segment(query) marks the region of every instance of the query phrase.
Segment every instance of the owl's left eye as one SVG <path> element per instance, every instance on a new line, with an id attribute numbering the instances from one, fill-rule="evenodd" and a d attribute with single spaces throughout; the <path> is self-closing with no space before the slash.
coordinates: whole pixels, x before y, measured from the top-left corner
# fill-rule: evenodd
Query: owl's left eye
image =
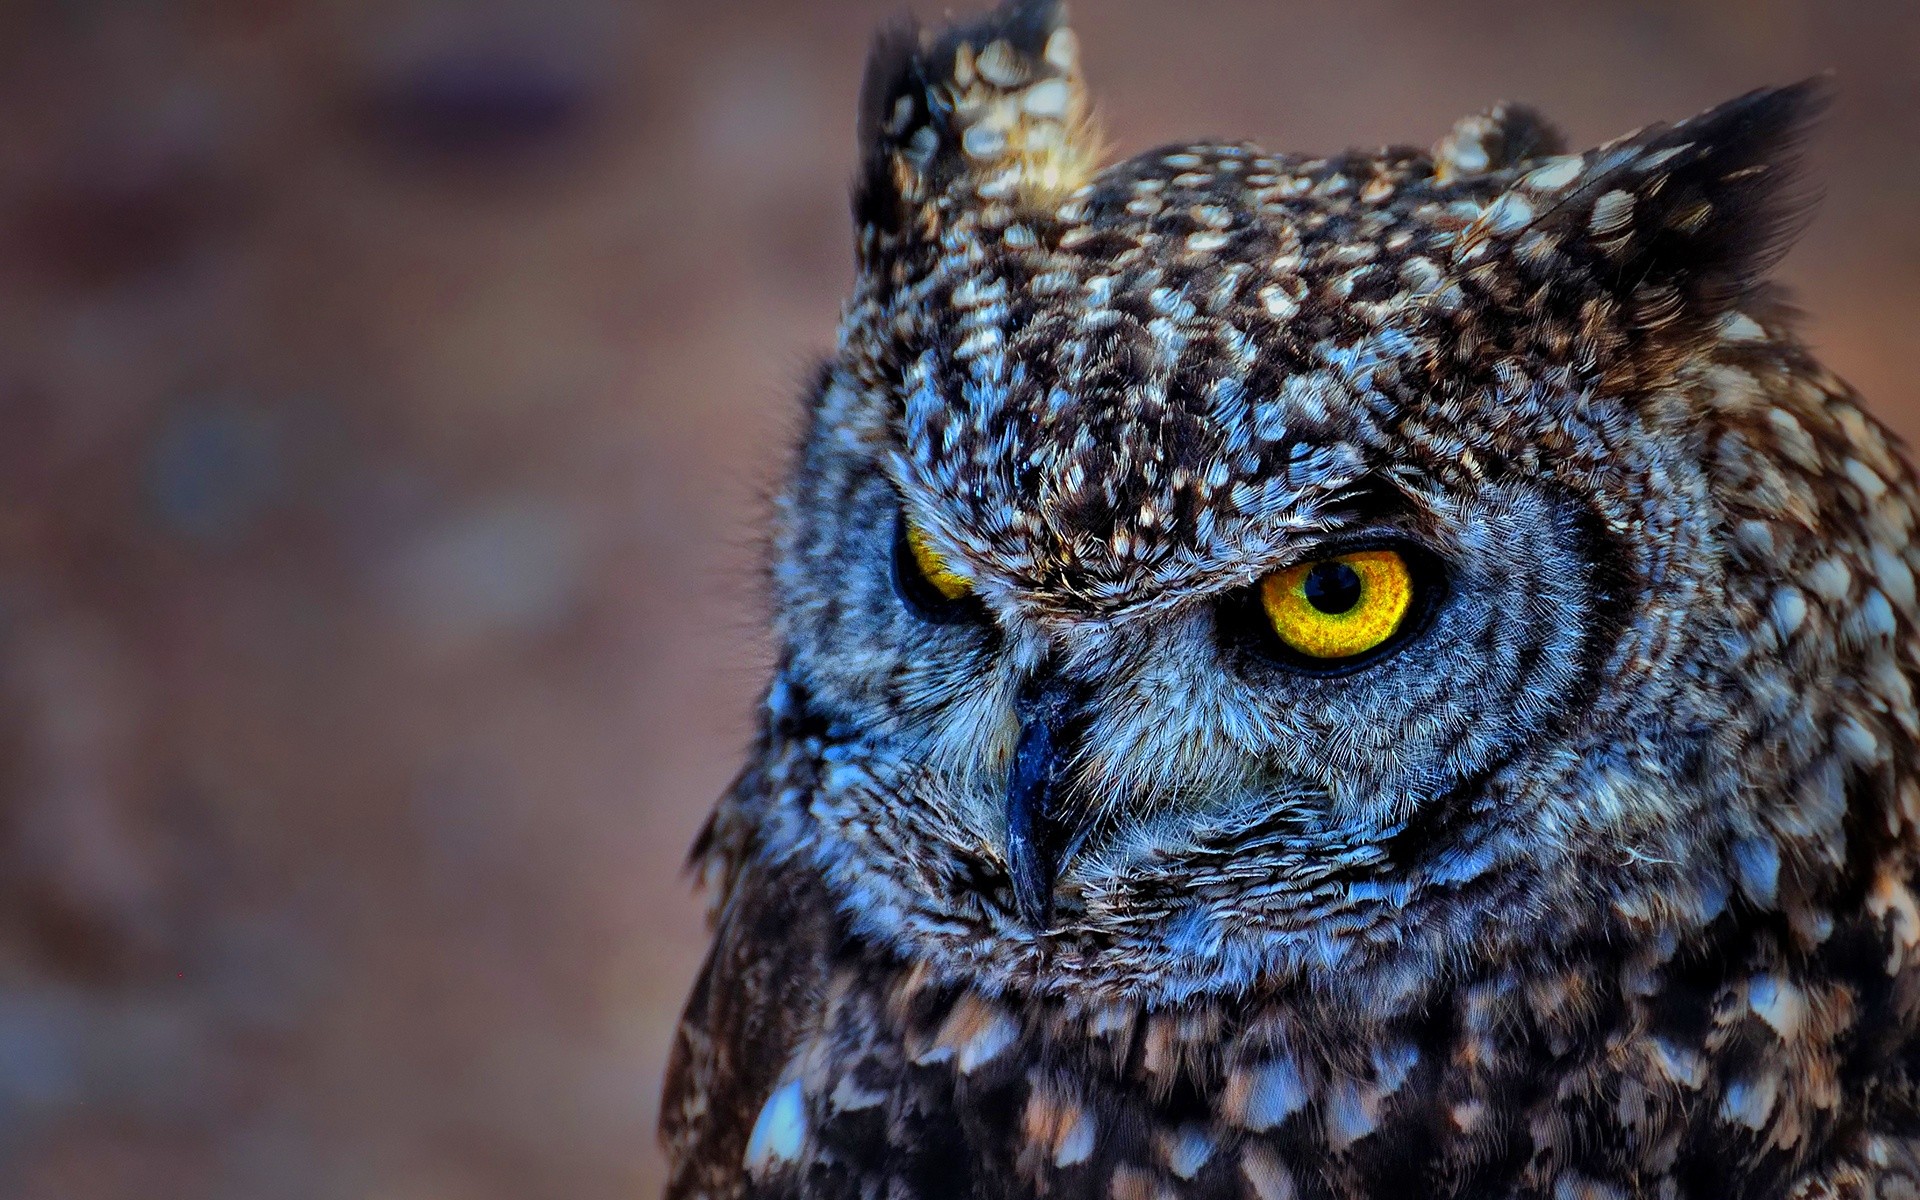
<path id="1" fill-rule="evenodd" d="M 1429 556 L 1409 546 L 1353 550 L 1308 560 L 1267 574 L 1228 610 L 1231 620 L 1266 657 L 1314 673 L 1343 673 L 1372 661 L 1406 641 L 1417 629 L 1432 606 L 1438 573 Z"/>
<path id="2" fill-rule="evenodd" d="M 932 545 L 926 535 L 903 514 L 898 519 L 892 554 L 892 574 L 895 590 L 907 608 L 920 618 L 942 624 L 971 619 L 978 613 L 978 605 L 969 580 L 955 570 Z"/>
<path id="3" fill-rule="evenodd" d="M 1413 602 L 1413 575 L 1405 559 L 1395 550 L 1370 550 L 1304 563 L 1270 574 L 1261 583 L 1261 601 L 1276 634 L 1291 649 L 1316 660 L 1348 659 L 1379 647 L 1399 630 Z"/>

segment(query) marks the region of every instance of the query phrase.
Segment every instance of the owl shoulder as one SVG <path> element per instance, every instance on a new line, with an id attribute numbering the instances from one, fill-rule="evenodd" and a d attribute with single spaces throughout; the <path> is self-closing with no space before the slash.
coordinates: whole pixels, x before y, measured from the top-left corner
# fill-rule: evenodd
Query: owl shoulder
<path id="1" fill-rule="evenodd" d="M 727 862 L 725 892 L 717 910 L 715 939 L 681 1017 L 668 1067 L 659 1133 L 671 1167 L 667 1198 L 741 1196 L 747 1177 L 743 1168 L 757 1130 L 754 1114 L 764 1111 L 796 1049 L 813 1033 L 839 935 L 831 902 L 813 875 L 790 864 L 768 863 L 748 854 Z"/>

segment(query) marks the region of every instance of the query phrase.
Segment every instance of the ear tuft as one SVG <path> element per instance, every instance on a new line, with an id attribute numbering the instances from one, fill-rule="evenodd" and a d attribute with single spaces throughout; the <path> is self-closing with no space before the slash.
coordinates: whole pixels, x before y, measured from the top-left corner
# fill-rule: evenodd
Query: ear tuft
<path id="1" fill-rule="evenodd" d="M 1624 316 L 1633 344 L 1684 349 L 1745 299 L 1783 255 L 1811 209 L 1809 199 L 1794 186 L 1802 139 L 1828 102 L 1828 79 L 1820 77 L 1785 87 L 1759 90 L 1676 124 L 1652 126 L 1582 155 L 1546 160 L 1494 200 L 1453 245 L 1453 260 L 1459 266 L 1505 254 L 1542 298 L 1561 293 L 1570 305 L 1599 289 Z"/>
<path id="2" fill-rule="evenodd" d="M 1565 145 L 1563 134 L 1534 109 L 1524 105 L 1502 102 L 1487 112 L 1460 119 L 1432 151 L 1435 181 L 1443 184 L 1459 178 L 1502 169 L 1533 158 L 1562 153 Z"/>
<path id="3" fill-rule="evenodd" d="M 881 32 L 871 51 L 861 102 L 860 133 L 863 162 L 854 195 L 863 256 L 931 235 L 958 212 L 995 202 L 1024 207 L 1049 203 L 1077 188 L 1093 175 L 1097 150 L 1079 67 L 1077 45 L 1060 0 L 1011 0 L 987 16 L 930 38 L 908 23 Z"/>
<path id="4" fill-rule="evenodd" d="M 1758 90 L 1674 126 L 1632 139 L 1608 157 L 1630 150 L 1622 162 L 1602 172 L 1582 189 L 1591 244 L 1627 278 L 1642 278 L 1644 287 L 1669 287 L 1679 294 L 1688 311 L 1716 316 L 1733 306 L 1780 261 L 1812 212 L 1812 198 L 1796 187 L 1802 141 L 1831 98 L 1828 78 L 1820 77 L 1786 87 Z"/>

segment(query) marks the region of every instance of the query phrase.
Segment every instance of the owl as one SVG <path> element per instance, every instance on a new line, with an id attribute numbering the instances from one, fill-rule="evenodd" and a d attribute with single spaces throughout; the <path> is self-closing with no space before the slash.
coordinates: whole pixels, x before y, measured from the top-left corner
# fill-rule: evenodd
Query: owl
<path id="1" fill-rule="evenodd" d="M 693 860 L 713 899 L 714 944 L 679 1029 L 661 1118 L 674 1197 L 1461 1199 L 1831 1200 L 1920 1196 L 1920 800 L 1914 475 L 1851 390 L 1808 355 L 1767 275 L 1805 208 L 1792 180 L 1796 143 L 1822 102 L 1819 82 L 1760 91 L 1577 154 L 1530 110 L 1508 105 L 1462 121 L 1436 146 L 1309 158 L 1208 141 L 1102 165 L 1072 34 L 1057 3 L 1021 0 L 939 33 L 884 32 L 867 68 L 854 205 L 859 275 L 775 515 L 771 573 L 777 660 L 751 758 L 701 834 Z"/>

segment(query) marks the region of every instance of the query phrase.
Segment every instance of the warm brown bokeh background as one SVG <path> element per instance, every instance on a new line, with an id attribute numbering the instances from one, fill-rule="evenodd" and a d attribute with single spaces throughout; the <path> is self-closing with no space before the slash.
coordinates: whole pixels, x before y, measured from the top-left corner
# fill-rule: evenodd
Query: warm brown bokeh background
<path id="1" fill-rule="evenodd" d="M 844 206 L 855 89 L 868 31 L 895 1 L 317 0 L 5 0 L 0 9 L 0 1197 L 57 1200 L 451 1200 L 645 1197 L 658 1188 L 655 1095 L 675 1013 L 701 951 L 700 911 L 677 867 L 744 743 L 766 652 L 757 628 L 756 521 L 793 421 L 795 384 L 830 341 L 851 261 Z M 1298 150 L 1437 138 L 1453 117 L 1507 96 L 1537 101 L 1583 144 L 1771 82 L 1837 68 L 1842 99 L 1812 155 L 1827 201 L 1784 271 L 1809 311 L 1810 336 L 1899 431 L 1920 436 L 1920 5 L 1911 0 L 1463 0 L 1081 0 L 1076 23 L 1117 149 L 1216 132 Z"/>

